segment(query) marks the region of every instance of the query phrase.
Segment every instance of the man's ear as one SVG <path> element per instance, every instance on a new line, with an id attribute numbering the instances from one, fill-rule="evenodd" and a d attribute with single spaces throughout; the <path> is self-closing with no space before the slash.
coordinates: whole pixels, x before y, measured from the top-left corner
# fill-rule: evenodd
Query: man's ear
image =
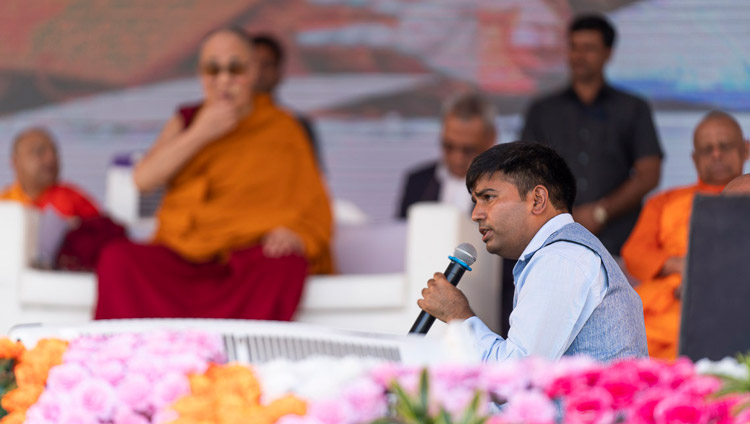
<path id="1" fill-rule="evenodd" d="M 532 205 L 532 213 L 536 215 L 542 214 L 546 210 L 549 205 L 549 194 L 547 188 L 542 185 L 536 185 L 530 193 L 533 202 Z"/>

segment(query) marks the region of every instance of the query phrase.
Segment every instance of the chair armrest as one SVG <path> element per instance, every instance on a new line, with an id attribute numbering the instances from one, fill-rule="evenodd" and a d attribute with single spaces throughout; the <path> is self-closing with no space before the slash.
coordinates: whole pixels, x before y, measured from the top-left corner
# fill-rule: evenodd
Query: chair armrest
<path id="1" fill-rule="evenodd" d="M 30 266 L 32 259 L 36 253 L 39 236 L 38 232 L 39 222 L 39 213 L 35 210 L 16 202 L 6 201 L 0 201 L 0 241 L 0 279 L 0 284 L 6 284 L 17 281 L 22 270 Z"/>

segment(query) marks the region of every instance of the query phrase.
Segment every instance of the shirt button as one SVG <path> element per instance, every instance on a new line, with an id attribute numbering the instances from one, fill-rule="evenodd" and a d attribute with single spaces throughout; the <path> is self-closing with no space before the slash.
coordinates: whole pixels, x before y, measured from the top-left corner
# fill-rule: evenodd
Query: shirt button
<path id="1" fill-rule="evenodd" d="M 578 155 L 578 159 L 579 163 L 583 165 L 587 165 L 589 161 L 589 155 L 585 152 L 580 152 Z"/>
<path id="2" fill-rule="evenodd" d="M 578 189 L 581 191 L 586 191 L 588 187 L 588 183 L 587 179 L 583 178 L 579 178 L 578 181 Z"/>

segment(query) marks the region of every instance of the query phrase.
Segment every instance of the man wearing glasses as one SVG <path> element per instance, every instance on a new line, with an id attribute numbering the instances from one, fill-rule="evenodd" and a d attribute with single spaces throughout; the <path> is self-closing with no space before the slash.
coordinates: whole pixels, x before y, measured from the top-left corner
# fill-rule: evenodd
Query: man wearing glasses
<path id="1" fill-rule="evenodd" d="M 642 298 L 650 357 L 672 360 L 677 356 L 681 308 L 681 287 L 688 244 L 688 237 L 693 201 L 696 193 L 707 195 L 720 193 L 729 182 L 742 174 L 744 165 L 748 158 L 749 146 L 743 135 L 742 129 L 733 116 L 721 111 L 712 111 L 706 115 L 696 127 L 693 138 L 694 149 L 692 156 L 698 178 L 697 182 L 689 186 L 673 188 L 650 198 L 645 205 L 633 231 L 622 248 L 622 256 L 629 272 L 641 282 L 635 289 Z"/>
<path id="2" fill-rule="evenodd" d="M 448 99 L 444 105 L 441 137 L 442 157 L 437 161 L 431 162 L 412 171 L 408 174 L 402 195 L 398 216 L 405 219 L 409 207 L 416 202 L 439 202 L 453 205 L 469 214 L 472 208 L 471 197 L 465 186 L 465 177 L 472 160 L 481 153 L 494 145 L 497 133 L 495 123 L 496 112 L 492 104 L 477 93 L 462 93 Z"/>
<path id="3" fill-rule="evenodd" d="M 305 133 L 293 116 L 275 106 L 268 94 L 255 91 L 258 69 L 251 38 L 240 29 L 221 29 L 210 34 L 201 45 L 199 70 L 204 99 L 197 105 L 180 108 L 167 123 L 152 147 L 135 168 L 134 181 L 142 193 L 166 185 L 166 192 L 157 216 L 158 223 L 153 242 L 145 246 L 125 241 L 108 245 L 101 254 L 98 265 L 98 301 L 95 315 L 97 319 L 130 318 L 224 318 L 290 320 L 299 302 L 306 274 L 331 272 L 330 244 L 332 221 L 330 203 Z"/>

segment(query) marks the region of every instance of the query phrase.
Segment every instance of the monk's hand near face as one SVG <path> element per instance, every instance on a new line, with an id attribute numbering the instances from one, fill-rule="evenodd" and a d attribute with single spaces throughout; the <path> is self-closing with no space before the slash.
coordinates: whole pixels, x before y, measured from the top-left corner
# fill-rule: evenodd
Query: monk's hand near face
<path id="1" fill-rule="evenodd" d="M 303 255 L 304 251 L 304 244 L 300 236 L 291 230 L 283 227 L 279 227 L 272 230 L 264 236 L 261 242 L 264 255 L 271 258 L 275 258 L 295 254 Z"/>
<path id="2" fill-rule="evenodd" d="M 454 286 L 450 284 L 442 273 L 435 273 L 432 279 L 428 280 L 426 288 L 422 290 L 423 299 L 417 301 L 419 307 L 438 319 L 442 321 L 447 322 L 454 320 L 465 320 L 475 315 L 471 309 L 468 301 L 464 294 Z"/>
<path id="3" fill-rule="evenodd" d="M 207 103 L 201 107 L 193 123 L 189 128 L 196 136 L 207 143 L 217 139 L 225 135 L 234 129 L 237 125 L 240 119 L 235 106 L 225 99 L 211 103 Z"/>
<path id="4" fill-rule="evenodd" d="M 603 225 L 597 222 L 594 217 L 594 210 L 596 206 L 596 203 L 587 203 L 573 208 L 572 214 L 575 221 L 583 226 L 593 234 L 597 234 L 603 229 Z"/>

